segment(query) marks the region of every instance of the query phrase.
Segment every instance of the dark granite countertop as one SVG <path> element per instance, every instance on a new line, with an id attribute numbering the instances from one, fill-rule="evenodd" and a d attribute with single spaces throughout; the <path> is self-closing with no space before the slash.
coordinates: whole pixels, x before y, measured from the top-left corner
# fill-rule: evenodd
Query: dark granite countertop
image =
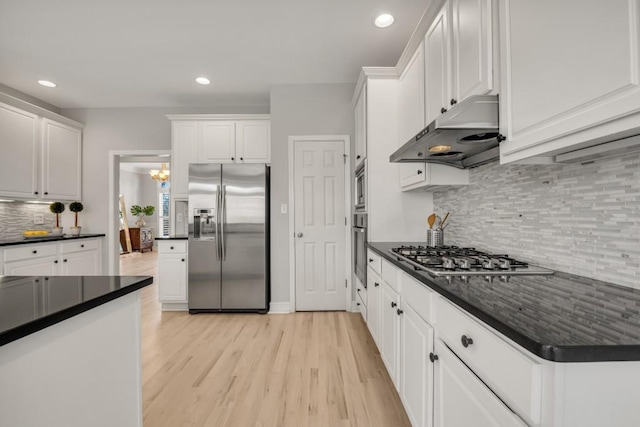
<path id="1" fill-rule="evenodd" d="M 186 235 L 177 235 L 175 236 L 166 236 L 156 237 L 155 240 L 188 240 L 188 236 Z"/>
<path id="2" fill-rule="evenodd" d="M 0 346 L 7 344 L 96 307 L 138 290 L 153 283 L 153 277 L 147 276 L 0 276 Z"/>
<path id="3" fill-rule="evenodd" d="M 50 235 L 43 237 L 23 238 L 11 240 L 0 240 L 0 246 L 8 246 L 26 244 L 37 243 L 41 243 L 55 241 L 61 241 L 81 239 L 101 237 L 105 237 L 105 234 L 84 234 L 77 236 L 66 235 L 58 236 L 54 236 Z"/>
<path id="4" fill-rule="evenodd" d="M 367 243 L 368 247 L 390 262 L 455 304 L 538 356 L 548 360 L 561 362 L 628 361 L 640 361 L 640 290 L 628 288 L 569 274 L 558 272 L 551 276 L 527 276 L 511 277 L 507 283 L 496 280 L 490 284 L 481 277 L 473 277 L 467 284 L 455 278 L 450 284 L 443 278 L 435 278 L 398 259 L 389 252 L 391 248 L 412 243 L 385 242 L 381 243 Z"/>

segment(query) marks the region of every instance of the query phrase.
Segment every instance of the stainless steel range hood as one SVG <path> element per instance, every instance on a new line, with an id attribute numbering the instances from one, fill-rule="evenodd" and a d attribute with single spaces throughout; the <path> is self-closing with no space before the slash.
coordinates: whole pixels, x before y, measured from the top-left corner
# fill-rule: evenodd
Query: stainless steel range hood
<path id="1" fill-rule="evenodd" d="M 499 124 L 498 113 L 498 95 L 493 95 L 471 96 L 453 107 L 440 116 L 390 156 L 390 162 L 406 162 L 435 163 L 452 166 L 463 169 L 481 165 L 499 158 L 499 141 L 501 137 L 498 133 Z"/>

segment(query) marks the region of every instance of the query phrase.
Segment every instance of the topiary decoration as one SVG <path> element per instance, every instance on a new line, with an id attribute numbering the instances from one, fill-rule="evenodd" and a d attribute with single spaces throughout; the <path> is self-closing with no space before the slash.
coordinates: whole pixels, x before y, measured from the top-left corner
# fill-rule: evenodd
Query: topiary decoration
<path id="1" fill-rule="evenodd" d="M 72 202 L 69 206 L 69 210 L 75 214 L 75 226 L 77 229 L 78 225 L 78 213 L 83 211 L 84 207 L 82 203 L 80 202 Z"/>
<path id="2" fill-rule="evenodd" d="M 59 202 L 54 202 L 49 205 L 50 211 L 56 215 L 56 228 L 60 228 L 59 221 L 59 215 L 65 210 L 65 206 L 63 203 Z"/>

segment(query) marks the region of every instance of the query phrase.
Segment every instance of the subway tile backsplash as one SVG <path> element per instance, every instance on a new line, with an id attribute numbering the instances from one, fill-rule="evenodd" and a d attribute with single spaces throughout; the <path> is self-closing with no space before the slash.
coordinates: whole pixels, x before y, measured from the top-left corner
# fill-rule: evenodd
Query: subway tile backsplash
<path id="1" fill-rule="evenodd" d="M 0 205 L 0 240 L 7 240 L 22 239 L 24 230 L 34 230 L 34 229 L 51 231 L 55 226 L 55 215 L 50 212 L 48 204 L 37 204 L 18 202 L 2 202 Z M 34 219 L 38 216 L 42 216 L 44 221 L 43 225 L 34 225 Z M 68 211 L 68 205 L 67 210 L 61 215 L 71 215 Z"/>
<path id="2" fill-rule="evenodd" d="M 503 253 L 540 265 L 562 271 L 634 288 L 640 289 L 640 153 L 596 161 L 588 164 L 558 165 L 500 165 L 496 162 L 469 170 L 471 185 L 451 188 L 434 194 L 434 206 L 439 214 L 451 213 L 445 233 L 445 244 L 474 246 L 478 249 Z"/>

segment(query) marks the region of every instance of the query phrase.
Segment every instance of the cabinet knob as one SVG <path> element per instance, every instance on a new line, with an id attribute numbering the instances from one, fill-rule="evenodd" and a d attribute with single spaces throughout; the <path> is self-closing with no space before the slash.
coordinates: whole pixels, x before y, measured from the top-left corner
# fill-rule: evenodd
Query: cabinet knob
<path id="1" fill-rule="evenodd" d="M 361 305 L 358 301 L 357 304 L 357 306 L 360 306 Z"/>
<path id="2" fill-rule="evenodd" d="M 185 262 L 185 259 L 183 258 L 180 260 L 183 262 Z"/>
<path id="3" fill-rule="evenodd" d="M 236 159 L 233 157 L 231 157 L 232 162 L 234 160 Z"/>
<path id="4" fill-rule="evenodd" d="M 243 157 L 240 157 L 240 160 L 243 161 Z"/>
<path id="5" fill-rule="evenodd" d="M 359 159 L 361 158 L 361 155 L 357 155 L 356 158 Z"/>
<path id="6" fill-rule="evenodd" d="M 33 254 L 37 254 L 37 250 L 33 250 L 32 252 Z"/>
<path id="7" fill-rule="evenodd" d="M 66 263 L 67 261 L 67 259 L 64 259 L 63 262 Z"/>
<path id="8" fill-rule="evenodd" d="M 403 314 L 403 310 L 399 309 L 397 309 L 397 315 L 399 315 Z"/>
<path id="9" fill-rule="evenodd" d="M 44 192 L 44 195 L 48 195 L 48 192 Z"/>
<path id="10" fill-rule="evenodd" d="M 502 134 L 498 134 L 496 137 L 496 138 L 498 142 L 502 142 L 502 141 L 506 140 L 506 136 L 505 138 Z"/>
<path id="11" fill-rule="evenodd" d="M 439 359 L 439 357 L 435 354 L 431 352 L 429 355 L 429 358 L 432 363 L 433 363 Z"/>
<path id="12" fill-rule="evenodd" d="M 468 337 L 465 335 L 464 334 L 461 338 L 462 345 L 466 348 L 471 345 L 473 344 L 473 342 L 472 338 Z"/>
<path id="13" fill-rule="evenodd" d="M 421 170 L 417 170 L 417 173 L 418 175 L 423 173 L 423 171 Z"/>
<path id="14" fill-rule="evenodd" d="M 174 248 L 174 246 L 171 246 L 170 249 L 173 250 Z"/>
<path id="15" fill-rule="evenodd" d="M 36 190 L 36 192 L 34 192 L 34 195 L 38 195 L 39 194 Z"/>
<path id="16" fill-rule="evenodd" d="M 54 260 L 54 264 L 57 264 L 58 262 L 58 260 Z"/>
<path id="17" fill-rule="evenodd" d="M 374 286 L 377 287 L 379 287 L 379 283 L 378 282 L 374 282 Z"/>
<path id="18" fill-rule="evenodd" d="M 457 100 L 453 98 L 450 100 L 450 103 L 452 106 L 456 104 L 457 102 Z"/>
<path id="19" fill-rule="evenodd" d="M 363 285 L 364 289 L 367 289 L 367 285 L 368 286 L 365 282 Z"/>
<path id="20" fill-rule="evenodd" d="M 393 308 L 397 306 L 397 303 L 396 303 L 392 301 L 391 303 L 391 307 Z"/>
<path id="21" fill-rule="evenodd" d="M 441 113 L 444 113 L 448 110 L 446 108 L 442 107 L 441 109 Z"/>
<path id="22" fill-rule="evenodd" d="M 373 262 L 373 259 L 369 258 L 369 261 L 370 263 Z"/>
<path id="23" fill-rule="evenodd" d="M 81 244 L 80 247 L 83 248 L 86 246 L 83 244 Z"/>
<path id="24" fill-rule="evenodd" d="M 357 288 L 357 292 L 360 292 L 362 290 L 359 288 Z"/>

